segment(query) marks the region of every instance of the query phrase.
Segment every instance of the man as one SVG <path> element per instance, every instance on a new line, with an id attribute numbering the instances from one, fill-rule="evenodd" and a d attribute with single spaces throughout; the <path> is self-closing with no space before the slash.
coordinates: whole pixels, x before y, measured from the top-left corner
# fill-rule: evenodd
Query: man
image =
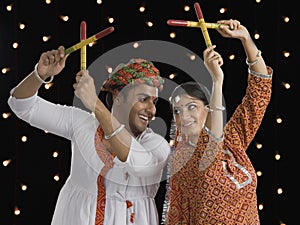
<path id="1" fill-rule="evenodd" d="M 42 53 L 38 63 L 33 71 L 12 90 L 8 103 L 15 114 L 21 119 L 36 127 L 71 140 L 72 152 L 72 158 L 70 174 L 59 195 L 51 225 L 93 225 L 97 224 L 114 225 L 132 224 L 155 225 L 159 224 L 157 211 L 154 198 L 157 192 L 163 171 L 170 151 L 170 147 L 165 139 L 147 127 L 156 112 L 155 104 L 158 97 L 158 92 L 163 86 L 163 80 L 152 62 L 140 59 L 131 61 L 127 64 L 117 68 L 104 84 L 102 91 L 108 92 L 113 102 L 111 111 L 106 107 L 105 103 L 98 98 L 93 79 L 86 70 L 79 71 L 76 76 L 76 82 L 73 86 L 76 95 L 90 112 L 71 106 L 65 106 L 48 102 L 37 95 L 38 91 L 42 84 L 52 81 L 54 76 L 58 75 L 65 66 L 67 57 L 64 53 L 65 47 L 61 46 L 57 49 Z"/>

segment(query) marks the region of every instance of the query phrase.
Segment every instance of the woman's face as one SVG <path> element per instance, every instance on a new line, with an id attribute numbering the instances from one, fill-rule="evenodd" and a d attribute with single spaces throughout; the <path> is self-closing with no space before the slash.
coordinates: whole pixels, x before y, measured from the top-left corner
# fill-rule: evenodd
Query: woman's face
<path id="1" fill-rule="evenodd" d="M 181 129 L 181 134 L 188 135 L 189 139 L 191 139 L 198 138 L 200 131 L 202 128 L 205 122 L 207 115 L 208 112 L 205 106 L 203 101 L 195 98 L 186 94 L 180 96 L 176 96 L 173 105 L 173 115 L 175 119 L 177 127 Z"/>

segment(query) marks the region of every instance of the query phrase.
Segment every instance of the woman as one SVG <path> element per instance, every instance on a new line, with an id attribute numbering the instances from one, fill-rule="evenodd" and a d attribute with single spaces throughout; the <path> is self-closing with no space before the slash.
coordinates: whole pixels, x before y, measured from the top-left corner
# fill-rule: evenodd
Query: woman
<path id="1" fill-rule="evenodd" d="M 252 40 L 247 29 L 236 20 L 222 20 L 217 22 L 228 26 L 221 26 L 218 32 L 224 37 L 240 39 L 246 54 L 246 63 L 249 67 L 248 82 L 245 95 L 233 114 L 223 129 L 222 111 L 226 108 L 222 107 L 222 95 L 223 73 L 221 69 L 223 62 L 218 54 L 212 48 L 208 48 L 203 52 L 204 63 L 213 79 L 212 95 L 209 101 L 201 85 L 194 83 L 182 84 L 173 91 L 171 98 L 171 103 L 176 127 L 175 148 L 170 160 L 170 176 L 168 195 L 169 207 L 167 211 L 165 224 L 170 225 L 180 224 L 189 225 L 220 224 L 225 225 L 259 225 L 260 221 L 257 206 L 256 190 L 257 182 L 255 170 L 246 152 L 247 148 L 253 139 L 260 125 L 271 97 L 272 77 L 272 69 L 266 66 L 260 52 Z"/>

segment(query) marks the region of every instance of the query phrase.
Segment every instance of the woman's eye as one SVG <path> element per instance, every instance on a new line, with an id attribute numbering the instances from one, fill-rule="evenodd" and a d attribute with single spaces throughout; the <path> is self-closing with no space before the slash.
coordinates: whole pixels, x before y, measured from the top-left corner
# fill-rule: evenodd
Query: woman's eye
<path id="1" fill-rule="evenodd" d="M 192 104 L 188 106 L 189 111 L 190 110 L 194 110 L 192 109 L 196 108 L 196 105 Z"/>
<path id="2" fill-rule="evenodd" d="M 173 110 L 174 114 L 180 114 L 180 110 L 179 109 L 175 109 Z"/>

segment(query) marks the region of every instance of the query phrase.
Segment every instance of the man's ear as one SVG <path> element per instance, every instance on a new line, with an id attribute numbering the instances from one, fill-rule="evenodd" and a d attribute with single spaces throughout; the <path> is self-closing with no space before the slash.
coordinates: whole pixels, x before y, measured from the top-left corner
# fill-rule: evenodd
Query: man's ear
<path id="1" fill-rule="evenodd" d="M 119 91 L 114 91 L 113 96 L 112 94 L 113 99 L 113 103 L 117 105 L 120 105 L 120 103 L 122 99 L 121 100 L 122 96 L 120 94 L 119 96 Z"/>

